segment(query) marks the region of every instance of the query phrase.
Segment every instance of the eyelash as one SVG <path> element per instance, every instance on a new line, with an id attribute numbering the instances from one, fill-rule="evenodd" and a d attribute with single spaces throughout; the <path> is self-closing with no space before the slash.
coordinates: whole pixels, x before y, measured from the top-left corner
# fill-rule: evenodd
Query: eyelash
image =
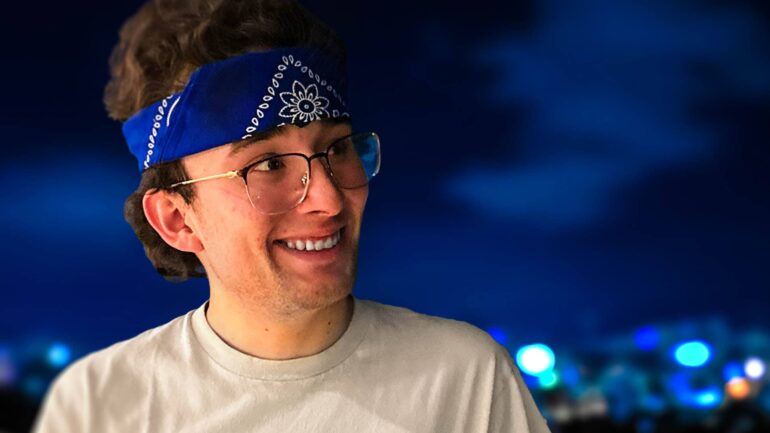
<path id="1" fill-rule="evenodd" d="M 243 165 L 251 165 L 261 161 L 265 160 L 274 156 L 278 155 L 278 153 L 274 152 L 267 152 L 269 153 L 264 153 L 257 156 L 257 157 L 253 158 L 245 164 Z"/>
<path id="2" fill-rule="evenodd" d="M 273 156 L 279 155 L 279 153 L 273 152 L 269 152 L 258 155 L 258 156 L 253 158 L 245 164 L 244 165 L 244 166 L 251 165 L 269 158 Z M 336 143 L 344 137 L 340 137 L 331 142 L 327 147 L 327 148 L 333 144 Z"/>

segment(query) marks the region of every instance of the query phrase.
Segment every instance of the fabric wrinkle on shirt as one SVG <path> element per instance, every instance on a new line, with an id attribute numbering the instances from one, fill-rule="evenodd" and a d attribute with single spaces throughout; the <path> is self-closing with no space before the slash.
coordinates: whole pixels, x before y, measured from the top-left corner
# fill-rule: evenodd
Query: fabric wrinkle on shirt
<path id="1" fill-rule="evenodd" d="M 468 323 L 416 313 L 407 309 L 354 298 L 354 311 L 346 332 L 333 344 L 319 354 L 288 360 L 271 360 L 254 357 L 229 346 L 213 330 L 204 316 L 208 301 L 196 309 L 165 324 L 91 354 L 70 365 L 57 377 L 47 394 L 33 433 L 80 432 L 125 432 L 136 433 L 163 432 L 352 432 L 404 433 L 409 432 L 472 433 L 476 432 L 545 433 L 549 431 L 508 352 L 485 332 Z"/>

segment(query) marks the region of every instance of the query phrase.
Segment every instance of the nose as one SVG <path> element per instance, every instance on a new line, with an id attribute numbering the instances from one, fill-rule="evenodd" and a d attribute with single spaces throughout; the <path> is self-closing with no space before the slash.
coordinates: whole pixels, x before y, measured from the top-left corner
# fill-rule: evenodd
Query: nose
<path id="1" fill-rule="evenodd" d="M 344 204 L 344 197 L 341 190 L 336 184 L 332 176 L 331 171 L 325 159 L 320 157 L 310 161 L 310 175 L 308 181 L 307 192 L 304 199 L 297 208 L 304 212 L 319 212 L 331 215 L 337 215 L 342 211 Z M 312 166 L 315 161 L 318 165 L 315 167 Z"/>

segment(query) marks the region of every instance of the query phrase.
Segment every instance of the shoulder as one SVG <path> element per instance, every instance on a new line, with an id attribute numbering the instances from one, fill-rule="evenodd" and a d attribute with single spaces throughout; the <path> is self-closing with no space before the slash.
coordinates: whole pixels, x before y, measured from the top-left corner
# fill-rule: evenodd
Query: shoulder
<path id="1" fill-rule="evenodd" d="M 190 312 L 163 325 L 153 328 L 133 337 L 92 353 L 72 363 L 59 374 L 52 383 L 45 397 L 33 429 L 34 433 L 42 433 L 68 431 L 89 431 L 92 424 L 101 417 L 107 416 L 107 412 L 124 413 L 125 402 L 147 394 L 152 374 L 148 373 L 161 357 L 169 358 L 174 356 L 184 338 L 184 334 Z"/>
<path id="2" fill-rule="evenodd" d="M 60 390 L 73 395 L 93 394 L 114 386 L 116 381 L 123 381 L 136 384 L 135 380 L 147 372 L 147 367 L 156 361 L 158 357 L 173 350 L 183 339 L 191 311 L 164 324 L 145 331 L 131 338 L 113 344 L 108 347 L 93 352 L 79 359 L 71 364 L 60 373 L 52 384 L 51 392 Z"/>
<path id="3" fill-rule="evenodd" d="M 463 362 L 476 361 L 488 361 L 504 356 L 506 350 L 485 331 L 467 322 L 416 312 L 407 308 L 383 304 L 371 301 L 362 301 L 372 316 L 373 334 L 374 340 L 379 340 L 383 346 L 397 347 L 428 356 L 441 356 L 445 358 L 453 358 Z"/>

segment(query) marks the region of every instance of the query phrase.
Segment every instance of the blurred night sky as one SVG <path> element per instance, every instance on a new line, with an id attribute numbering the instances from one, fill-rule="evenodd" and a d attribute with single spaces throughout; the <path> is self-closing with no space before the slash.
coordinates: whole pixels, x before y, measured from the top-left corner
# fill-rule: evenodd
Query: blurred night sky
<path id="1" fill-rule="evenodd" d="M 651 323 L 718 317 L 739 328 L 770 327 L 770 222 L 770 7 L 766 1 L 505 1 L 485 2 L 405 1 L 371 2 L 311 0 L 302 3 L 338 31 L 348 43 L 355 129 L 377 131 L 383 139 L 383 169 L 371 186 L 362 236 L 357 296 L 506 330 L 511 341 L 574 344 Z M 107 59 L 122 22 L 139 7 L 140 1 L 19 2 L 2 16 L 2 132 L 5 152 L 0 177 L 3 302 L 0 308 L 0 341 L 28 351 L 57 340 L 68 343 L 77 357 L 161 324 L 200 305 L 208 297 L 205 280 L 172 285 L 156 274 L 122 215 L 123 200 L 138 186 L 139 174 L 120 133 L 120 125 L 108 119 L 100 99 L 108 78 Z"/>

